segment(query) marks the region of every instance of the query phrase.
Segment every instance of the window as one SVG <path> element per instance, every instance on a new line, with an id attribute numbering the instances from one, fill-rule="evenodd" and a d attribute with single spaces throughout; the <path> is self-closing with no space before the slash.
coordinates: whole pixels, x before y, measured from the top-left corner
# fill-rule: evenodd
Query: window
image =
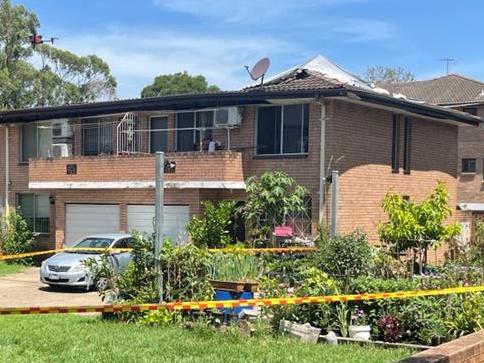
<path id="1" fill-rule="evenodd" d="M 399 146 L 400 140 L 399 142 L 400 136 L 400 121 L 399 116 L 395 115 L 393 115 L 393 123 L 392 144 L 392 172 L 394 173 L 398 173 L 399 171 Z"/>
<path id="2" fill-rule="evenodd" d="M 150 152 L 153 153 L 159 151 L 167 151 L 167 145 L 168 131 L 150 131 Z M 150 129 L 155 130 L 168 129 L 168 116 L 155 116 L 150 118 Z"/>
<path id="3" fill-rule="evenodd" d="M 412 123 L 410 118 L 406 117 L 405 116 L 404 127 L 404 156 L 403 154 L 404 159 L 403 160 L 404 174 L 410 174 L 411 166 L 411 137 Z"/>
<path id="4" fill-rule="evenodd" d="M 201 141 L 210 141 L 212 137 L 212 132 L 214 117 L 214 111 L 198 111 L 194 112 L 180 112 L 176 114 L 176 147 L 177 151 L 193 151 L 199 149 L 199 145 Z M 200 139 L 200 135 L 202 135 L 202 139 Z"/>
<path id="5" fill-rule="evenodd" d="M 101 119 L 94 119 L 82 120 L 82 154 L 87 156 L 107 154 L 112 154 L 113 150 L 113 144 L 112 125 L 109 119 L 99 118 Z"/>
<path id="6" fill-rule="evenodd" d="M 25 194 L 18 194 L 18 206 L 20 207 L 22 216 L 26 221 L 33 232 L 40 233 L 49 233 L 50 213 L 50 207 L 49 196 L 45 195 Z"/>
<path id="7" fill-rule="evenodd" d="M 476 171 L 476 159 L 474 158 L 466 158 L 462 159 L 462 172 L 465 173 L 475 173 Z"/>
<path id="8" fill-rule="evenodd" d="M 33 123 L 23 124 L 21 128 L 21 139 L 20 162 L 27 163 L 29 158 L 44 157 L 49 157 L 52 144 L 52 131 L 51 122 L 35 122 Z"/>
<path id="9" fill-rule="evenodd" d="M 256 149 L 256 154 L 261 155 L 294 154 L 303 154 L 308 152 L 308 144 L 309 108 L 307 104 L 298 104 L 294 105 L 259 107 L 257 111 L 257 123 L 256 128 L 257 132 Z"/>

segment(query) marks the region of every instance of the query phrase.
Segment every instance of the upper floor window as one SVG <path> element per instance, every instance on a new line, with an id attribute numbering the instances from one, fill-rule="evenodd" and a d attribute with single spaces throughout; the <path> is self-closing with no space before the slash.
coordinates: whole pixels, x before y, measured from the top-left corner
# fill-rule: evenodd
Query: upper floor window
<path id="1" fill-rule="evenodd" d="M 22 124 L 20 135 L 20 162 L 28 162 L 28 158 L 45 157 L 50 156 L 50 152 L 52 145 L 52 131 L 51 122 L 34 122 L 30 123 Z"/>
<path id="2" fill-rule="evenodd" d="M 153 153 L 159 151 L 164 151 L 164 152 L 168 151 L 168 131 L 162 131 L 168 128 L 168 116 L 151 116 L 150 119 L 150 152 Z"/>
<path id="3" fill-rule="evenodd" d="M 82 154 L 87 156 L 108 154 L 109 155 L 113 153 L 113 126 L 109 119 L 103 118 L 96 118 L 94 119 L 90 119 L 82 120 Z"/>
<path id="4" fill-rule="evenodd" d="M 40 233 L 49 233 L 50 213 L 50 204 L 48 195 L 24 194 L 18 194 L 17 201 L 22 215 L 33 232 Z"/>
<path id="5" fill-rule="evenodd" d="M 176 151 L 192 151 L 200 149 L 200 144 L 202 144 L 202 148 L 210 142 L 212 138 L 212 131 L 214 124 L 214 113 L 213 109 L 208 111 L 203 111 L 181 112 L 176 113 Z"/>
<path id="6" fill-rule="evenodd" d="M 309 108 L 308 104 L 297 104 L 293 105 L 259 107 L 257 111 L 256 132 L 256 154 L 261 155 L 300 154 L 308 153 Z"/>
<path id="7" fill-rule="evenodd" d="M 475 173 L 476 171 L 476 159 L 474 158 L 466 158 L 462 159 L 462 172 L 465 173 Z"/>

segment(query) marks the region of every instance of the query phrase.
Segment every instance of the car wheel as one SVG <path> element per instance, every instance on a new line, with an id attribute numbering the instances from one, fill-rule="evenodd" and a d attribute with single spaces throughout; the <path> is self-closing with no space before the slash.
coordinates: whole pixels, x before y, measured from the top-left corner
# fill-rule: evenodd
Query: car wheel
<path id="1" fill-rule="evenodd" d="M 106 278 L 101 278 L 96 281 L 96 287 L 99 291 L 103 291 L 108 289 L 109 285 L 109 280 Z"/>

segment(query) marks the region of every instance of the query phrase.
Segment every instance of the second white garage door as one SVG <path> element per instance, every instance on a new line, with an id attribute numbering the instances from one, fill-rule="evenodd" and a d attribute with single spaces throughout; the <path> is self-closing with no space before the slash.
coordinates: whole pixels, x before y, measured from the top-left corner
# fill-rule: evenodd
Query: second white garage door
<path id="1" fill-rule="evenodd" d="M 65 238 L 65 244 L 70 245 L 87 235 L 111 233 L 119 233 L 119 205 L 87 204 L 66 204 L 66 215 Z"/>
<path id="2" fill-rule="evenodd" d="M 164 205 L 164 224 L 163 231 L 165 236 L 176 242 L 186 242 L 188 237 L 187 235 L 186 228 L 189 221 L 189 207 L 185 205 Z M 154 205 L 127 205 L 127 223 L 128 231 L 135 230 L 139 232 L 144 232 L 149 234 L 153 233 L 154 229 L 153 225 L 154 221 L 155 209 Z"/>

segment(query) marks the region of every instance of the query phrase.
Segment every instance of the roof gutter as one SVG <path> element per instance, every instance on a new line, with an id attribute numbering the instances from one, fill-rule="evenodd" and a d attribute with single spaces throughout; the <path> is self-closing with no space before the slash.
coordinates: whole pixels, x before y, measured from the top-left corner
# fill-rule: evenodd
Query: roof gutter
<path id="1" fill-rule="evenodd" d="M 350 91 L 358 96 L 361 100 L 389 107 L 394 107 L 401 108 L 420 115 L 445 120 L 455 120 L 470 125 L 477 126 L 484 121 L 480 118 L 466 113 L 444 108 L 444 107 L 415 103 L 400 99 L 388 96 L 353 89 Z"/>

